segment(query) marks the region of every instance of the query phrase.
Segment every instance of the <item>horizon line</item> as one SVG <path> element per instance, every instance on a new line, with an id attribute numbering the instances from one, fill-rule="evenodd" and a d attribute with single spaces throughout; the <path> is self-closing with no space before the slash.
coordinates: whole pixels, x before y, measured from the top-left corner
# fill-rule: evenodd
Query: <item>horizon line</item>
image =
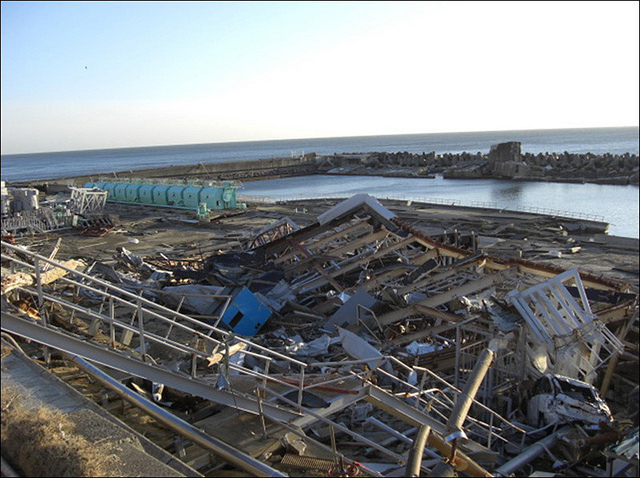
<path id="1" fill-rule="evenodd" d="M 629 125 L 627 126 L 574 127 L 560 128 L 536 128 L 505 130 L 485 130 L 463 131 L 448 131 L 428 133 L 405 133 L 383 134 L 357 135 L 311 137 L 266 139 L 234 140 L 207 142 L 165 144 L 156 144 L 140 146 L 127 146 L 64 150 L 42 151 L 14 153 L 1 153 L 0 157 L 39 154 L 73 153 L 110 150 L 143 149 L 161 147 L 176 147 L 206 145 L 216 145 L 236 143 L 250 143 L 265 142 L 307 140 L 316 140 L 346 138 L 359 138 L 389 136 L 410 136 L 427 135 L 450 134 L 487 133 L 503 133 L 537 131 L 551 131 L 601 129 L 626 129 L 633 128 L 640 129 L 640 125 Z"/>

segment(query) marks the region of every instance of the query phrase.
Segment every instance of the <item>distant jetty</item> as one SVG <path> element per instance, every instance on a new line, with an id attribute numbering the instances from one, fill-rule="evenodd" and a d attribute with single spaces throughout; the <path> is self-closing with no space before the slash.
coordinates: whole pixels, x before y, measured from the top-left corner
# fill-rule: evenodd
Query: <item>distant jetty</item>
<path id="1" fill-rule="evenodd" d="M 448 179 L 498 179 L 609 184 L 639 184 L 639 160 L 637 155 L 628 153 L 620 155 L 608 154 L 598 155 L 590 153 L 576 154 L 567 152 L 559 153 L 521 153 L 521 142 L 507 142 L 492 146 L 488 154 L 467 152 L 438 154 L 434 152 L 418 154 L 403 152 L 390 153 L 384 152 L 344 154 L 321 158 L 324 162 L 318 168 L 324 172 L 338 174 L 367 174 L 397 176 L 424 177 L 441 174 Z"/>

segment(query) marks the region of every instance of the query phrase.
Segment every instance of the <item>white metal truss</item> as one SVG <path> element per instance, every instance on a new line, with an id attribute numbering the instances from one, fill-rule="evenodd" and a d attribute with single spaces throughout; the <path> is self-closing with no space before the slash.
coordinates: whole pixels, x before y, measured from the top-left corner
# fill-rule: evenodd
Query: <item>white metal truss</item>
<path id="1" fill-rule="evenodd" d="M 572 269 L 523 291 L 513 290 L 509 294 L 512 303 L 525 320 L 534 337 L 548 348 L 554 373 L 578 379 L 592 384 L 596 377 L 596 372 L 614 355 L 623 351 L 623 345 L 617 338 L 597 317 L 591 310 L 588 300 L 577 269 Z M 574 298 L 564 284 L 572 282 L 577 289 L 579 297 Z"/>
<path id="2" fill-rule="evenodd" d="M 93 214 L 102 213 L 107 199 L 107 191 L 97 188 L 85 188 L 71 187 L 71 198 L 73 206 L 73 212 L 77 214 Z"/>

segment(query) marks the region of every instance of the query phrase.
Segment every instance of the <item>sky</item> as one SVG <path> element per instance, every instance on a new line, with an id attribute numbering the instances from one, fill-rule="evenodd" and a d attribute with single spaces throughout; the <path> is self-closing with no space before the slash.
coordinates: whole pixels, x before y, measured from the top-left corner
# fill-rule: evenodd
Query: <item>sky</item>
<path id="1" fill-rule="evenodd" d="M 10 2 L 1 3 L 1 154 L 258 140 L 449 132 L 596 127 L 637 126 L 639 122 L 639 1 L 503 2 L 307 2 Z"/>

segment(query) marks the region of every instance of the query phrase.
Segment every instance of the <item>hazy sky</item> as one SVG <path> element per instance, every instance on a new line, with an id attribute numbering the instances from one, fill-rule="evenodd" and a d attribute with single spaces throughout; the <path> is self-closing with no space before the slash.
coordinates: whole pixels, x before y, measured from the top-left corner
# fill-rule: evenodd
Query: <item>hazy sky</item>
<path id="1" fill-rule="evenodd" d="M 253 2 L 1 2 L 1 140 L 3 154 L 192 143 L 363 135 L 639 125 L 639 2 Z"/>

